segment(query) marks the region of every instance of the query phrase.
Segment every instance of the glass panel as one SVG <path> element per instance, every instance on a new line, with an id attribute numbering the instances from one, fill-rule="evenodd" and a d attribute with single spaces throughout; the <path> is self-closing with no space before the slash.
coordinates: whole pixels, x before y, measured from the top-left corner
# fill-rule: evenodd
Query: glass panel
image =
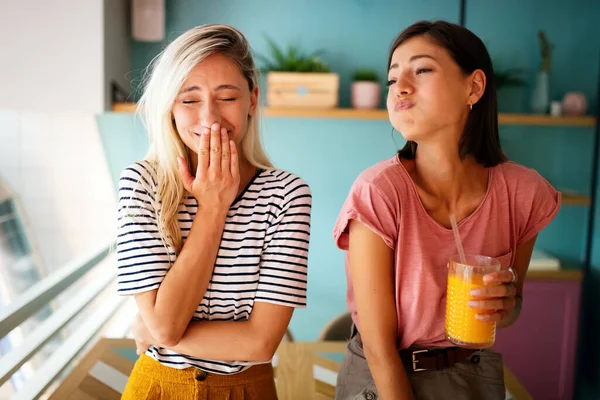
<path id="1" fill-rule="evenodd" d="M 0 203 L 0 310 L 4 309 L 21 294 L 41 279 L 40 266 L 36 264 L 37 257 L 32 253 L 32 249 L 16 205 L 12 197 L 4 198 Z M 47 305 L 33 317 L 26 321 L 3 338 L 0 338 L 0 354 L 4 355 L 20 344 L 27 335 L 31 333 L 37 324 L 51 314 L 51 308 Z M 12 376 L 11 381 L 17 391 L 30 375 L 36 362 L 33 360 L 26 364 L 16 373 Z"/>

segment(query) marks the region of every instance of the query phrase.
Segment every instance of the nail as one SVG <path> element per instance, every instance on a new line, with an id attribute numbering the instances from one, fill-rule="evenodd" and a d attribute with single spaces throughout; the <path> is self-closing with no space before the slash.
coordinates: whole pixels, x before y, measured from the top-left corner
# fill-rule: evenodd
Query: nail
<path id="1" fill-rule="evenodd" d="M 468 306 L 472 308 L 479 308 L 478 305 L 479 307 L 479 302 L 477 301 L 468 301 Z"/>
<path id="2" fill-rule="evenodd" d="M 227 130 L 224 128 L 221 129 L 221 133 L 223 136 L 227 135 Z"/>
<path id="3" fill-rule="evenodd" d="M 219 130 L 219 125 L 216 123 L 214 123 L 211 127 L 212 130 L 216 132 L 220 131 Z"/>
<path id="4" fill-rule="evenodd" d="M 475 297 L 480 296 L 482 296 L 483 293 L 482 290 L 478 289 L 474 289 L 470 291 L 470 295 Z"/>

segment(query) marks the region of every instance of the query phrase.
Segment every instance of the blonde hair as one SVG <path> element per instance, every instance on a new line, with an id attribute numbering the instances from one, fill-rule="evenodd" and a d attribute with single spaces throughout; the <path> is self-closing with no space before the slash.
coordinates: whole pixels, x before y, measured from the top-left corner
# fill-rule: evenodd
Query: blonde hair
<path id="1" fill-rule="evenodd" d="M 157 174 L 157 194 L 156 203 L 160 202 L 160 207 L 156 207 L 159 232 L 164 241 L 179 253 L 183 245 L 178 220 L 179 206 L 187 195 L 178 172 L 177 157 L 184 156 L 189 167 L 191 162 L 186 146 L 181 140 L 172 120 L 172 106 L 181 87 L 194 67 L 211 55 L 218 53 L 224 55 L 237 65 L 248 82 L 250 91 L 258 86 L 258 76 L 249 44 L 243 34 L 234 28 L 226 25 L 204 25 L 190 29 L 172 42 L 151 62 L 146 71 L 144 92 L 138 104 L 138 111 L 149 134 L 150 146 L 146 159 L 151 163 Z M 268 169 L 274 168 L 263 150 L 259 134 L 259 124 L 260 108 L 257 103 L 256 113 L 249 117 L 247 130 L 241 141 L 241 152 L 248 162 L 257 168 Z"/>

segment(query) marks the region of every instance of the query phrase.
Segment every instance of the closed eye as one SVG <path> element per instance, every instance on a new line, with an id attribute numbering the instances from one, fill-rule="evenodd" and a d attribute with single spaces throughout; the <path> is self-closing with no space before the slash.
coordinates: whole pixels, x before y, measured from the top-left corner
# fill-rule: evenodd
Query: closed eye
<path id="1" fill-rule="evenodd" d="M 423 73 L 430 72 L 433 70 L 429 68 L 419 68 L 418 70 L 417 68 L 416 75 L 419 75 Z"/>

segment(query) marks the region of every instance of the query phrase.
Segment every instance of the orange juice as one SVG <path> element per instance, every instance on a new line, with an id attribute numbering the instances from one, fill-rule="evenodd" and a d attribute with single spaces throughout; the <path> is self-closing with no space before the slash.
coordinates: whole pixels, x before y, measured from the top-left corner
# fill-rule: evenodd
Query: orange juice
<path id="1" fill-rule="evenodd" d="M 462 264 L 452 258 L 449 265 L 445 327 L 446 339 L 457 346 L 472 348 L 484 348 L 491 347 L 495 340 L 496 322 L 479 321 L 474 315 L 482 312 L 468 306 L 468 301 L 474 298 L 468 293 L 473 289 L 483 287 L 483 275 L 500 270 L 500 263 L 491 258 L 480 256 L 466 256 L 468 265 Z"/>

